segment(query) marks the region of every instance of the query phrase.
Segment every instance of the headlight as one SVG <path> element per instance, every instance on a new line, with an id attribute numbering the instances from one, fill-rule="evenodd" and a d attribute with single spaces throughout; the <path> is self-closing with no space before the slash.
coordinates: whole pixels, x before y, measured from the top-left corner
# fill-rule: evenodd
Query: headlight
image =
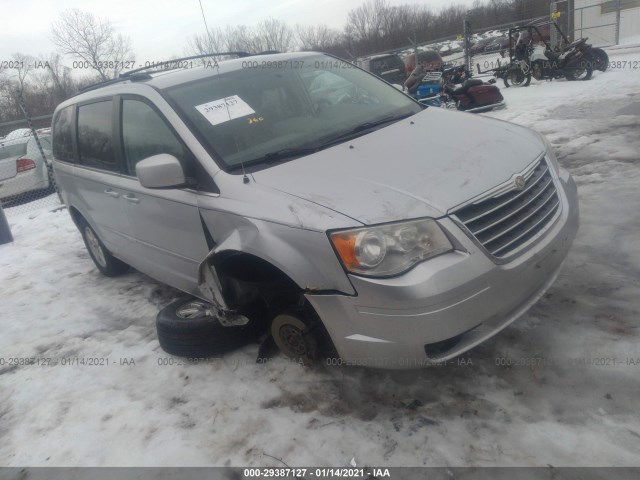
<path id="1" fill-rule="evenodd" d="M 452 250 L 453 246 L 436 222 L 432 218 L 412 221 L 339 231 L 330 233 L 330 239 L 342 263 L 349 272 L 371 276 L 389 276 L 401 273 L 409 269 L 421 261 Z"/>
<path id="2" fill-rule="evenodd" d="M 558 176 L 559 174 L 559 165 L 555 154 L 552 146 L 545 136 L 541 134 L 539 135 L 545 146 L 546 153 L 546 157 L 551 167 Z"/>

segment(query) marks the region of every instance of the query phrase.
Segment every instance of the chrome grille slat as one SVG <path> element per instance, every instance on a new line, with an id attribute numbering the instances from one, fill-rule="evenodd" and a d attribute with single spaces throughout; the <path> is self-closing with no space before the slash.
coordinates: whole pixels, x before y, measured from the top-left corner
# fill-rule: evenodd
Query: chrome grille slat
<path id="1" fill-rule="evenodd" d="M 545 160 L 541 159 L 535 164 L 527 168 L 520 176 L 528 177 L 523 191 L 514 190 L 508 191 L 508 184 L 493 190 L 497 192 L 488 198 L 484 197 L 474 203 L 465 205 L 453 213 L 456 220 L 463 224 L 468 234 L 483 246 L 489 254 L 499 259 L 511 256 L 529 244 L 531 239 L 542 233 L 560 208 L 560 200 L 552 174 Z"/>
<path id="2" fill-rule="evenodd" d="M 520 192 L 516 195 L 506 200 L 502 203 L 472 218 L 468 219 L 461 220 L 465 223 L 469 223 L 475 221 L 480 218 L 499 209 L 524 195 L 540 181 L 548 172 L 548 167 L 547 169 L 545 165 L 545 170 L 536 176 L 534 182 L 527 186 L 524 190 Z M 472 206 L 480 205 L 484 202 L 480 202 L 479 204 L 473 204 Z M 490 200 L 500 197 L 494 197 Z"/>
<path id="3" fill-rule="evenodd" d="M 503 217 L 496 221 L 478 230 L 471 231 L 475 236 L 491 228 L 504 220 L 509 218 L 517 213 L 538 199 L 541 195 L 547 191 L 552 182 L 550 178 L 549 178 L 537 194 L 531 198 L 523 205 L 517 207 L 517 209 L 513 210 Z"/>
<path id="4" fill-rule="evenodd" d="M 495 253 L 499 252 L 524 236 L 536 227 L 541 223 L 546 220 L 548 220 L 548 217 L 556 211 L 559 204 L 559 200 L 556 195 L 556 200 L 554 204 L 550 210 L 537 222 L 521 235 L 507 244 L 502 246 L 501 248 L 495 251 Z"/>
<path id="5" fill-rule="evenodd" d="M 495 235 L 488 239 L 482 242 L 485 244 L 488 244 L 493 242 L 497 239 L 503 236 L 511 231 L 518 226 L 525 222 L 529 219 L 534 216 L 551 200 L 556 198 L 556 194 L 553 190 L 550 195 L 545 199 L 543 203 L 534 209 L 535 210 L 519 220 L 514 224 L 509 226 L 505 229 L 499 232 Z"/>

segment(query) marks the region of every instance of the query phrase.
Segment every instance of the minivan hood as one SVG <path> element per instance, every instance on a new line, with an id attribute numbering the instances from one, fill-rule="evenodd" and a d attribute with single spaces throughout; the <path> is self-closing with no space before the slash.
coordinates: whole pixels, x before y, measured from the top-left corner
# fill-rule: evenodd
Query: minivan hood
<path id="1" fill-rule="evenodd" d="M 450 209 L 510 179 L 514 173 L 520 172 L 543 152 L 545 147 L 536 133 L 523 127 L 489 118 L 461 112 L 452 112 L 434 108 L 427 109 L 406 119 L 363 136 L 317 153 L 252 173 L 257 183 L 306 200 L 346 215 L 364 224 L 373 224 L 412 218 L 443 216 Z"/>

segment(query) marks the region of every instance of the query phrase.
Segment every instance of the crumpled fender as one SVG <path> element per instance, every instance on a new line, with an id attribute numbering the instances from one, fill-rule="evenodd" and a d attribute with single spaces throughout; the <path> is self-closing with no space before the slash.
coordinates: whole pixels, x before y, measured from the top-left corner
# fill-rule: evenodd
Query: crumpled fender
<path id="1" fill-rule="evenodd" d="M 211 232 L 217 244 L 200 263 L 198 269 L 198 285 L 204 297 L 222 310 L 228 310 L 228 305 L 222 293 L 221 281 L 214 265 L 214 259 L 217 255 L 230 251 L 245 253 L 260 258 L 282 271 L 305 292 L 332 291 L 352 295 L 355 291 L 343 270 L 324 233 L 296 228 L 256 219 L 240 219 L 236 216 L 231 220 L 232 226 L 228 223 L 229 218 L 221 218 L 212 212 L 212 216 L 202 211 L 204 220 Z M 227 236 L 218 241 L 216 233 L 222 230 L 227 230 Z"/>

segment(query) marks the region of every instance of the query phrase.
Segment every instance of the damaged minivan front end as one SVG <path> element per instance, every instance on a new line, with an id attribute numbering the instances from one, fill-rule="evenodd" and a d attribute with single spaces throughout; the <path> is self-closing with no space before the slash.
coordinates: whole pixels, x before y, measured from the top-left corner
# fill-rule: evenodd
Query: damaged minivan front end
<path id="1" fill-rule="evenodd" d="M 68 132 L 67 150 L 54 150 L 54 164 L 63 196 L 98 269 L 107 276 L 119 273 L 128 265 L 202 300 L 173 304 L 158 315 L 158 331 L 163 349 L 175 340 L 173 353 L 208 355 L 207 343 L 217 343 L 217 352 L 242 344 L 230 331 L 253 338 L 266 331 L 287 357 L 308 361 L 329 355 L 342 363 L 388 368 L 417 368 L 456 357 L 503 329 L 529 309 L 555 280 L 579 227 L 576 185 L 567 171 L 560 168 L 549 143 L 536 132 L 510 123 L 436 108 L 427 108 L 371 74 L 331 56 L 314 53 L 269 54 L 271 68 L 256 68 L 265 57 L 224 61 L 209 69 L 156 73 L 86 93 L 65 102 L 54 113 L 54 138 Z M 116 153 L 114 163 L 84 162 L 82 132 L 101 131 Z"/>

